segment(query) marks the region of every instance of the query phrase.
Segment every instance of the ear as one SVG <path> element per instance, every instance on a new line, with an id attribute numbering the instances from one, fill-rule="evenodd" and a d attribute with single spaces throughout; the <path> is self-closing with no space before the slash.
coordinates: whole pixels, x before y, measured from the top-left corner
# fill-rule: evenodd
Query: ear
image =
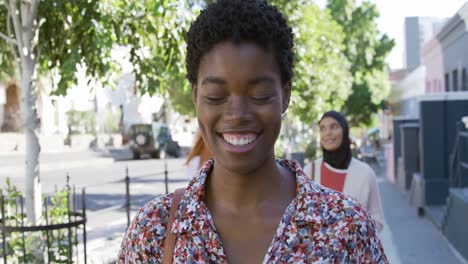
<path id="1" fill-rule="evenodd" d="M 196 106 L 197 102 L 197 86 L 196 84 L 192 84 L 192 100 L 195 106 Z"/>
<path id="2" fill-rule="evenodd" d="M 291 81 L 286 82 L 283 87 L 282 108 L 282 113 L 285 113 L 289 106 L 291 93 Z"/>

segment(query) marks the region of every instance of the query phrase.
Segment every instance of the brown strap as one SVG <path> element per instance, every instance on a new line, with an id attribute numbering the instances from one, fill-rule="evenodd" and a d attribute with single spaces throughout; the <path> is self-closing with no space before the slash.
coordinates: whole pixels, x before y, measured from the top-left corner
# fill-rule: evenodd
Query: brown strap
<path id="1" fill-rule="evenodd" d="M 164 243 L 163 254 L 163 258 L 162 263 L 165 264 L 171 264 L 173 260 L 173 257 L 176 240 L 176 235 L 171 232 L 173 221 L 174 223 L 175 216 L 177 209 L 179 203 L 184 193 L 185 189 L 177 189 L 174 193 L 172 200 L 171 206 L 169 212 L 169 218 L 167 224 L 166 231 L 166 235 Z"/>
<path id="2" fill-rule="evenodd" d="M 315 161 L 312 161 L 311 168 L 311 178 L 314 182 L 315 180 Z"/>

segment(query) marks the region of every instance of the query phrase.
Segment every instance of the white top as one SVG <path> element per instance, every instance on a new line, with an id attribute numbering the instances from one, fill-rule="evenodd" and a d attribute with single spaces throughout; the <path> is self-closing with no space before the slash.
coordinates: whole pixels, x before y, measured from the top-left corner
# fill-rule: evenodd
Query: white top
<path id="1" fill-rule="evenodd" d="M 336 169 L 326 163 L 324 163 L 327 168 L 338 173 L 347 173 L 343 189 L 343 193 L 355 198 L 359 203 L 365 207 L 376 223 L 377 230 L 380 232 L 383 228 L 384 224 L 384 216 L 379 189 L 377 183 L 377 178 L 372 168 L 365 163 L 354 158 L 353 157 L 347 170 L 342 170 Z M 321 165 L 323 160 L 322 158 L 314 161 L 315 165 L 315 182 L 321 184 Z M 304 168 L 304 172 L 311 178 L 311 171 L 312 163 L 308 163 Z"/>
<path id="2" fill-rule="evenodd" d="M 196 174 L 199 171 L 200 167 L 200 156 L 196 155 L 198 156 L 195 156 L 189 161 L 187 165 L 187 169 L 185 174 L 188 179 L 191 180 Z"/>

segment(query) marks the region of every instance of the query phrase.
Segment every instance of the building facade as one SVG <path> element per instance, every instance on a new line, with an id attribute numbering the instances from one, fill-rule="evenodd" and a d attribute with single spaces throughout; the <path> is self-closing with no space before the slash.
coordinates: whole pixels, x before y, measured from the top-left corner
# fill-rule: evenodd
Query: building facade
<path id="1" fill-rule="evenodd" d="M 436 18 L 432 17 L 405 17 L 405 58 L 406 68 L 415 68 L 421 64 L 421 52 L 423 47 L 442 27 L 447 19 Z"/>

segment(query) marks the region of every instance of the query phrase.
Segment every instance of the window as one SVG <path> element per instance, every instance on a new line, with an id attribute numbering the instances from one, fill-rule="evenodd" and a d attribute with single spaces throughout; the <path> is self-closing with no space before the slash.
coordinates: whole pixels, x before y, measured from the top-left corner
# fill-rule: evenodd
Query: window
<path id="1" fill-rule="evenodd" d="M 449 77 L 449 73 L 446 73 L 445 76 L 445 84 L 444 82 L 445 86 L 445 91 L 450 91 L 450 86 Z"/>
<path id="2" fill-rule="evenodd" d="M 458 79 L 458 72 L 459 71 L 455 70 L 452 72 L 453 88 L 452 86 L 453 90 L 452 88 L 453 91 L 457 91 L 459 90 Z"/>

